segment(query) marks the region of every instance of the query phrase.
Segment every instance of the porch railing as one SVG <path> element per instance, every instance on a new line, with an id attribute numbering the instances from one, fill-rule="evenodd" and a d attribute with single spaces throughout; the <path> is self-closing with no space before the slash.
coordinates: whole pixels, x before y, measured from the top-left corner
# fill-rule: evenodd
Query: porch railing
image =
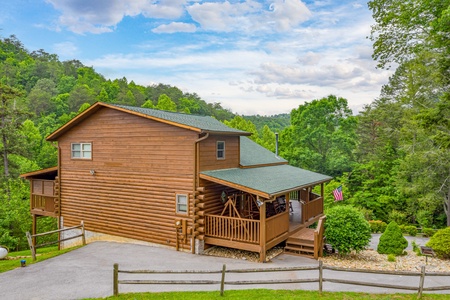
<path id="1" fill-rule="evenodd" d="M 266 222 L 266 241 L 268 242 L 277 237 L 289 231 L 289 212 L 284 212 L 279 214 L 278 214 L 267 219 Z"/>
<path id="2" fill-rule="evenodd" d="M 205 215 L 205 235 L 212 237 L 242 242 L 255 244 L 259 244 L 260 222 L 259 220 L 244 219 L 229 217 L 214 215 Z"/>
<path id="3" fill-rule="evenodd" d="M 304 203 L 302 206 L 302 219 L 303 223 L 307 222 L 310 219 L 314 217 L 318 216 L 323 213 L 323 198 L 317 195 L 317 198 L 314 199 L 309 202 Z"/>

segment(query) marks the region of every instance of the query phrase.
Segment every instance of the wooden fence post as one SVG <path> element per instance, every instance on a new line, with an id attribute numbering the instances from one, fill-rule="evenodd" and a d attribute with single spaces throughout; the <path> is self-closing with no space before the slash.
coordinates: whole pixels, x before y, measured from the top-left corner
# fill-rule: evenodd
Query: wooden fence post
<path id="1" fill-rule="evenodd" d="M 319 263 L 319 294 L 322 295 L 323 283 L 323 261 L 320 260 Z"/>
<path id="2" fill-rule="evenodd" d="M 82 236 L 82 244 L 85 245 L 86 245 L 85 232 L 84 223 L 83 219 L 81 222 L 81 226 L 82 234 L 81 232 Z"/>
<path id="3" fill-rule="evenodd" d="M 425 266 L 422 266 L 421 269 L 420 280 L 418 294 L 418 299 L 421 299 L 424 285 L 425 275 Z"/>
<path id="4" fill-rule="evenodd" d="M 118 287 L 118 265 L 116 262 L 113 266 L 113 294 L 114 296 L 118 296 L 119 292 Z"/>
<path id="5" fill-rule="evenodd" d="M 36 255 L 35 248 L 33 242 L 33 240 L 31 235 L 27 230 L 26 235 L 27 239 L 30 249 L 33 261 L 36 261 Z"/>
<path id="6" fill-rule="evenodd" d="M 224 289 L 225 277 L 226 265 L 224 264 L 223 266 L 221 279 L 220 292 L 220 296 L 223 296 L 224 294 Z"/>

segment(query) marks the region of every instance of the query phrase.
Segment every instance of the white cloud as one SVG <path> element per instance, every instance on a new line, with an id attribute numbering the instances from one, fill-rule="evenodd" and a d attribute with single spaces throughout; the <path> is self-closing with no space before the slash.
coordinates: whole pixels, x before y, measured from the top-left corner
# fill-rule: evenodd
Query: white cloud
<path id="1" fill-rule="evenodd" d="M 195 25 L 194 24 L 178 22 L 173 22 L 169 24 L 164 24 L 159 26 L 152 30 L 152 32 L 157 33 L 167 33 L 184 32 L 188 32 L 192 33 L 196 31 L 197 29 Z"/>
<path id="2" fill-rule="evenodd" d="M 216 31 L 229 32 L 239 29 L 246 31 L 248 28 L 257 25 L 249 20 L 252 16 L 260 13 L 262 8 L 261 4 L 257 2 L 249 0 L 244 2 L 232 4 L 228 1 L 220 2 L 210 2 L 196 3 L 186 8 L 193 20 L 200 24 L 203 29 Z"/>
<path id="3" fill-rule="evenodd" d="M 97 34 L 113 31 L 116 25 L 126 16 L 136 16 L 141 14 L 149 18 L 177 18 L 183 15 L 185 0 L 163 0 L 155 2 L 146 0 L 135 0 L 131 1 L 113 0 L 76 0 L 72 1 L 60 0 L 45 0 L 52 5 L 55 9 L 61 12 L 59 20 L 60 24 L 67 27 L 71 31 L 75 33 L 82 34 L 87 32 Z"/>
<path id="4" fill-rule="evenodd" d="M 267 14 L 268 22 L 274 22 L 276 27 L 280 31 L 284 31 L 289 30 L 295 27 L 301 23 L 307 20 L 311 17 L 311 13 L 304 3 L 300 1 L 296 0 L 275 0 L 270 6 L 271 12 Z"/>
<path id="5" fill-rule="evenodd" d="M 264 6 L 261 3 L 250 0 L 244 2 L 232 3 L 227 1 L 223 2 L 210 2 L 196 3 L 186 8 L 188 12 L 194 20 L 205 30 L 228 32 L 236 31 L 243 32 L 249 32 L 273 30 L 280 31 L 286 31 L 291 29 L 310 18 L 311 13 L 303 2 L 296 0 L 276 0 L 268 5 Z"/>

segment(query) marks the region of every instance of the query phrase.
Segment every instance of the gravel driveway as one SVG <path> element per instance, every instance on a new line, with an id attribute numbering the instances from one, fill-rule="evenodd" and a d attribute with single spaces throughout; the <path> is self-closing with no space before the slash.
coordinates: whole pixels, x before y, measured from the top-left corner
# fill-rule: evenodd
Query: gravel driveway
<path id="1" fill-rule="evenodd" d="M 94 297 L 106 297 L 112 295 L 112 272 L 114 263 L 118 263 L 120 269 L 191 270 L 221 270 L 223 263 L 230 269 L 267 268 L 305 266 L 317 266 L 318 262 L 312 259 L 284 254 L 278 256 L 268 263 L 257 263 L 241 260 L 195 255 L 164 248 L 141 245 L 109 242 L 94 242 L 83 247 L 59 256 L 41 262 L 0 274 L 0 298 L 8 300 L 25 300 L 80 299 Z M 360 280 L 370 282 L 389 282 L 417 286 L 419 278 L 407 276 L 402 276 L 390 280 L 387 275 L 366 274 L 345 272 L 336 272 L 325 270 L 323 276 L 352 280 Z M 318 278 L 318 271 L 304 271 L 300 272 L 257 273 L 253 275 L 243 274 L 230 274 L 227 280 L 239 280 L 260 279 L 266 280 L 273 279 Z M 198 290 L 218 290 L 220 286 L 204 285 L 191 286 L 184 285 L 119 285 L 120 292 Z M 330 291 L 352 291 L 386 293 L 401 292 L 397 290 L 337 284 L 326 282 L 323 290 Z M 277 285 L 225 286 L 225 290 L 230 289 L 261 288 L 318 290 L 318 283 L 300 283 L 302 284 Z M 434 285 L 448 285 L 450 277 L 431 277 L 425 282 Z M 208 275 L 208 279 L 220 280 L 220 274 Z M 178 275 L 160 275 L 157 279 L 173 278 Z"/>

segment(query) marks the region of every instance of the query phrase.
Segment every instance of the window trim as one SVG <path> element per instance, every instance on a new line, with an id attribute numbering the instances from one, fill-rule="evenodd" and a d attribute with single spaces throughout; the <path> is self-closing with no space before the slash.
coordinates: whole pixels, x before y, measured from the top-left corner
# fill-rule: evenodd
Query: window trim
<path id="1" fill-rule="evenodd" d="M 91 142 L 77 142 L 75 143 L 71 143 L 70 154 L 71 152 L 71 159 L 78 160 L 92 160 L 93 148 L 93 143 Z M 80 150 L 75 150 L 80 152 L 80 157 L 74 157 L 74 148 L 73 150 L 74 145 L 78 145 L 80 146 Z M 85 145 L 90 145 L 90 151 L 87 151 L 83 150 L 83 146 Z M 84 157 L 83 154 L 89 152 L 90 152 L 90 157 Z"/>
<path id="2" fill-rule="evenodd" d="M 183 215 L 188 215 L 189 213 L 189 195 L 187 194 L 179 194 L 177 193 L 175 197 L 175 204 L 176 214 Z M 186 203 L 184 204 L 182 203 L 180 204 L 180 197 L 185 197 L 186 201 Z M 183 211 L 179 209 L 179 206 L 181 205 L 186 205 L 186 211 Z"/>
<path id="3" fill-rule="evenodd" d="M 217 141 L 216 144 L 216 159 L 219 160 L 225 160 L 226 156 L 225 155 L 226 148 L 225 143 L 225 141 Z M 219 149 L 219 144 L 221 144 L 223 145 L 223 149 Z M 222 155 L 220 158 L 219 154 L 221 151 Z"/>

